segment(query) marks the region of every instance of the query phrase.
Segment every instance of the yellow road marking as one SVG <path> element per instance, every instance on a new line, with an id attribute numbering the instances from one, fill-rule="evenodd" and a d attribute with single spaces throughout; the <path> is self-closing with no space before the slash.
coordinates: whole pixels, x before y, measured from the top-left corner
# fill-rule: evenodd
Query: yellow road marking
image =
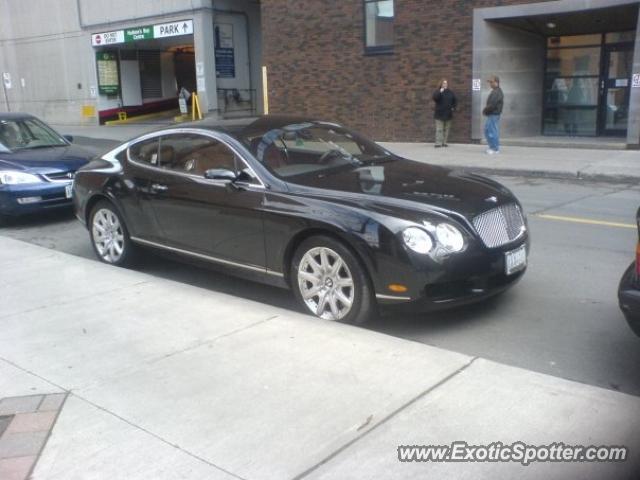
<path id="1" fill-rule="evenodd" d="M 638 227 L 634 224 L 624 223 L 596 220 L 585 218 L 565 216 L 552 215 L 544 214 L 535 214 L 534 216 L 545 219 L 552 220 L 586 224 L 612 227 L 636 229 Z"/>

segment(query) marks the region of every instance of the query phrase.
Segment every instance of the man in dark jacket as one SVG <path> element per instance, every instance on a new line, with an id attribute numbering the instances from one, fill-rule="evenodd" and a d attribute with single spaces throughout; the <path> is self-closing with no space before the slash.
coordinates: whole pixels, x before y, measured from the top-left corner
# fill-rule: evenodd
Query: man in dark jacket
<path id="1" fill-rule="evenodd" d="M 439 88 L 435 91 L 432 97 L 435 103 L 435 111 L 434 115 L 436 128 L 435 148 L 448 147 L 447 141 L 450 129 L 453 112 L 457 106 L 457 100 L 455 94 L 449 89 L 447 80 L 443 79 L 440 84 Z"/>
<path id="2" fill-rule="evenodd" d="M 489 147 L 486 154 L 498 154 L 500 146 L 499 141 L 500 116 L 503 109 L 504 96 L 500 86 L 500 79 L 493 74 L 488 80 L 492 90 L 487 100 L 483 113 L 487 118 L 485 125 L 485 137 Z"/>

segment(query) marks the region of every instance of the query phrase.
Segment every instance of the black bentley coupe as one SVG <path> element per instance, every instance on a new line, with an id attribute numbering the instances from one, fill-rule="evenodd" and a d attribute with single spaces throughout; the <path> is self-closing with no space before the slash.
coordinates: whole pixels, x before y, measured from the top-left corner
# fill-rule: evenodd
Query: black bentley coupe
<path id="1" fill-rule="evenodd" d="M 150 247 L 211 264 L 250 279 L 292 289 L 304 309 L 322 319 L 361 323 L 373 315 L 378 305 L 399 305 L 418 310 L 430 310 L 478 301 L 505 290 L 521 278 L 526 268 L 529 242 L 526 220 L 520 203 L 506 187 L 487 178 L 401 158 L 381 146 L 337 124 L 313 119 L 284 116 L 264 116 L 248 126 L 216 127 L 200 123 L 164 129 L 128 141 L 82 168 L 74 179 L 73 198 L 77 217 L 87 226 L 95 252 L 102 262 L 124 266 L 132 261 L 138 247 Z"/>

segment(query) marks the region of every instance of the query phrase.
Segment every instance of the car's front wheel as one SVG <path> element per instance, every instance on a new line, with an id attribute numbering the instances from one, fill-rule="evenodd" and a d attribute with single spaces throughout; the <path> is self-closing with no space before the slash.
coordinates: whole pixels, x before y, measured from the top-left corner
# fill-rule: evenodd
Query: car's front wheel
<path id="1" fill-rule="evenodd" d="M 93 247 L 100 260 L 106 263 L 118 266 L 125 266 L 132 263 L 134 255 L 134 248 L 125 225 L 120 215 L 112 204 L 107 201 L 101 201 L 96 204 L 92 210 L 90 218 L 90 234 Z"/>
<path id="2" fill-rule="evenodd" d="M 297 299 L 306 311 L 322 319 L 357 324 L 361 324 L 375 316 L 376 305 L 366 273 L 355 255 L 339 241 L 327 236 L 314 236 L 303 241 L 294 254 L 290 274 L 291 283 Z"/>

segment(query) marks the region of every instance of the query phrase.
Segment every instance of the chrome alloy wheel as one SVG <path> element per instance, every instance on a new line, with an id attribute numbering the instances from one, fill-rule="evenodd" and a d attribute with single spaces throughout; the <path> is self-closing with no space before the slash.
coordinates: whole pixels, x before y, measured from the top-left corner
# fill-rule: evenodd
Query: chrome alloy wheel
<path id="1" fill-rule="evenodd" d="M 108 263 L 117 263 L 123 255 L 124 249 L 124 234 L 123 229 L 117 216 L 114 212 L 107 208 L 103 208 L 94 213 L 92 225 L 92 236 L 95 247 L 98 253 L 103 260 Z"/>
<path id="2" fill-rule="evenodd" d="M 345 317 L 351 310 L 354 300 L 354 284 L 352 275 L 347 265 L 336 252 L 326 247 L 315 247 L 306 252 L 300 262 L 297 275 L 299 288 L 304 302 L 311 312 L 322 319 L 331 320 L 339 320 Z"/>

